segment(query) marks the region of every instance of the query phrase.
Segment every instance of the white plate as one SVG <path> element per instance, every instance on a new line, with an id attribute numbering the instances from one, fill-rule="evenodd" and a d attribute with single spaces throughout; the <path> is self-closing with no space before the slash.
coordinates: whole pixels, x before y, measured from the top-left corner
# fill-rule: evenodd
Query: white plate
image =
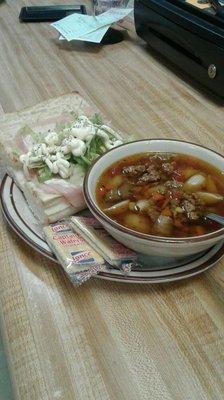
<path id="1" fill-rule="evenodd" d="M 125 277 L 119 270 L 114 268 L 106 269 L 98 274 L 98 278 L 116 281 L 139 283 L 156 283 L 169 282 L 191 277 L 205 271 L 214 265 L 224 255 L 224 243 L 222 242 L 205 252 L 192 256 L 180 259 L 159 257 L 154 257 L 138 255 L 142 265 L 141 269 L 131 271 L 129 275 Z M 41 227 L 33 215 L 28 206 L 23 194 L 10 177 L 6 174 L 1 185 L 1 204 L 4 216 L 9 224 L 20 237 L 32 247 L 43 255 L 56 262 L 57 261 L 43 237 Z"/>

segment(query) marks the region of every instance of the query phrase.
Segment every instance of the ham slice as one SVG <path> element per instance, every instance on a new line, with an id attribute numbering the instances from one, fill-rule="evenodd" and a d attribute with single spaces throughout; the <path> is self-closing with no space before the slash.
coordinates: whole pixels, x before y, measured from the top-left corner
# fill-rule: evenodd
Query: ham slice
<path id="1" fill-rule="evenodd" d="M 59 194 L 65 198 L 67 202 L 75 208 L 80 210 L 85 208 L 86 206 L 84 198 L 83 193 L 82 185 L 74 185 L 69 182 L 65 181 L 61 179 L 52 179 L 48 181 L 47 181 L 41 185 L 42 189 L 47 192 L 50 193 L 54 194 L 58 193 Z"/>

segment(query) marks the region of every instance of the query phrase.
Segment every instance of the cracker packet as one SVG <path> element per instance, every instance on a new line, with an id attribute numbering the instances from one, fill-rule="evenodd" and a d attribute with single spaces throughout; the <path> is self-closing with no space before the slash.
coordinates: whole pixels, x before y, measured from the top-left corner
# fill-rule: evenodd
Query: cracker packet
<path id="1" fill-rule="evenodd" d="M 72 283 L 76 285 L 80 285 L 95 275 L 102 270 L 105 264 L 104 259 L 97 252 L 93 250 L 83 237 L 73 231 L 70 226 L 66 221 L 60 221 L 44 227 L 43 231 L 46 241 L 65 271 Z"/>
<path id="2" fill-rule="evenodd" d="M 115 266 L 119 268 L 126 274 L 137 264 L 137 254 L 117 241 L 107 232 L 96 218 L 92 217 L 82 217 L 72 216 L 70 224 L 75 233 L 79 234 L 87 241 L 89 245 L 97 251 L 104 259 L 107 263 L 114 267 Z"/>

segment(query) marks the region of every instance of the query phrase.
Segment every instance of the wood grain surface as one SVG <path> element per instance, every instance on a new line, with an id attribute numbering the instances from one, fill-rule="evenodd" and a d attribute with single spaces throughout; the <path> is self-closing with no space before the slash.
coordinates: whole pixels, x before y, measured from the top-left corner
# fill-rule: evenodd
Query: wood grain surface
<path id="1" fill-rule="evenodd" d="M 97 280 L 93 280 L 78 288 L 74 288 L 57 265 L 40 256 L 11 231 L 1 216 L 0 235 L 0 305 L 1 325 L 16 400 L 222 400 L 224 391 L 224 331 L 223 314 L 224 292 L 224 265 L 223 261 L 201 276 L 174 284 L 152 285 L 121 284 Z M 20 24 L 18 20 L 19 11 L 22 5 L 36 3 L 8 0 L 0 3 L 0 104 L 3 112 L 13 112 L 65 93 L 76 91 L 96 105 L 116 127 L 140 138 L 151 137 L 179 138 L 206 145 L 224 154 L 223 129 L 224 123 L 223 102 L 210 94 L 149 49 L 135 34 L 132 24 L 128 23 L 124 41 L 120 44 L 105 46 L 83 43 L 62 43 L 58 41 L 58 33 L 48 24 Z"/>

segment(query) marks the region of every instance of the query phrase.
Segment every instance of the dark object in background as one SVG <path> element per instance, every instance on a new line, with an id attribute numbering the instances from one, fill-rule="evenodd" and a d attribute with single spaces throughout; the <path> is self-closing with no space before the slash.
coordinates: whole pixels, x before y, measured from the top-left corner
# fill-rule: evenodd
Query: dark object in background
<path id="1" fill-rule="evenodd" d="M 56 21 L 74 13 L 86 14 L 86 7 L 83 5 L 54 5 L 52 6 L 36 6 L 22 7 L 20 13 L 19 18 L 21 22 L 37 22 L 52 21 Z"/>
<path id="2" fill-rule="evenodd" d="M 218 0 L 209 0 L 209 2 L 214 9 L 216 13 L 217 16 L 223 18 L 224 18 L 224 6 L 222 6 Z"/>
<path id="3" fill-rule="evenodd" d="M 100 44 L 106 45 L 107 44 L 115 44 L 120 42 L 123 41 L 124 37 L 123 33 L 120 31 L 111 27 L 110 26 L 107 32 L 106 32 L 101 41 Z"/>
<path id="4" fill-rule="evenodd" d="M 220 18 L 215 15 L 203 11 L 183 1 L 167 0 L 135 0 L 134 11 L 136 31 L 138 35 L 144 39 L 151 47 L 158 51 L 166 57 L 173 63 L 185 71 L 191 76 L 220 96 L 224 97 L 224 19 Z"/>

